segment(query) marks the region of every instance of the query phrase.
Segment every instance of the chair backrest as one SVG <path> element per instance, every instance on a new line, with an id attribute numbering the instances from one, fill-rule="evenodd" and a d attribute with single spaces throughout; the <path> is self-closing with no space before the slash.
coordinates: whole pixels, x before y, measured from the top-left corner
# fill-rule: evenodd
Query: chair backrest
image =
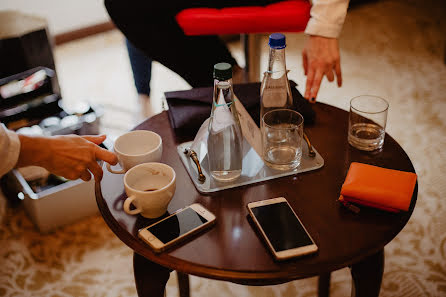
<path id="1" fill-rule="evenodd" d="M 299 32 L 304 31 L 310 16 L 310 12 L 311 4 L 305 0 L 287 0 L 263 6 L 230 7 L 221 9 L 209 8 L 192 8 L 186 9 L 177 14 L 176 19 L 178 23 L 186 35 L 209 35 L 230 34 L 253 33 L 284 32 Z"/>

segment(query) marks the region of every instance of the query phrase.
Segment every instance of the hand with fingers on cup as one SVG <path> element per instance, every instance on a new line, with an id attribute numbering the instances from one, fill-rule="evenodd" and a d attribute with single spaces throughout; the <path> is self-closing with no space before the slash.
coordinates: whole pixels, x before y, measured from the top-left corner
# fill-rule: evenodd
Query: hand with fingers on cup
<path id="1" fill-rule="evenodd" d="M 22 167 L 32 165 L 40 166 L 45 168 L 51 173 L 73 180 L 80 178 L 85 181 L 89 181 L 92 173 L 96 181 L 101 181 L 103 174 L 102 168 L 97 162 L 101 160 L 111 164 L 116 164 L 118 160 L 114 153 L 100 147 L 99 145 L 106 139 L 106 135 L 93 136 L 66 135 L 45 137 L 39 136 L 17 135 L 20 141 L 20 152 L 16 167 Z"/>

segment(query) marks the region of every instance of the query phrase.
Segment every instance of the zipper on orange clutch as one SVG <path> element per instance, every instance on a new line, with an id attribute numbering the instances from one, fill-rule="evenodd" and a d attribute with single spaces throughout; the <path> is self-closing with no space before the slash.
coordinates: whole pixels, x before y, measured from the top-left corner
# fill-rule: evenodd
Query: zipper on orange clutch
<path id="1" fill-rule="evenodd" d="M 342 195 L 338 198 L 337 202 L 338 201 L 345 207 L 356 214 L 360 212 L 360 208 L 357 206 L 349 202 L 345 201 L 345 200 Z"/>

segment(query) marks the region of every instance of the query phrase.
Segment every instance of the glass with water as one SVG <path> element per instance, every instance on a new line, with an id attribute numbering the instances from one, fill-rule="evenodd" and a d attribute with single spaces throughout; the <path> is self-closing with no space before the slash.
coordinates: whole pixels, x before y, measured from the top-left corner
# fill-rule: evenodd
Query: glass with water
<path id="1" fill-rule="evenodd" d="M 290 170 L 299 166 L 301 161 L 302 153 L 302 146 L 303 128 L 304 120 L 301 114 L 295 111 L 288 109 L 277 109 L 266 112 L 262 119 L 262 132 L 263 154 L 263 159 L 266 165 L 274 169 L 281 170 Z"/>
<path id="2" fill-rule="evenodd" d="M 381 149 L 384 143 L 386 122 L 387 122 L 387 116 L 389 104 L 385 99 L 376 96 L 362 95 L 352 99 L 350 102 L 349 125 L 348 134 L 348 142 L 356 148 L 366 151 L 372 151 Z"/>

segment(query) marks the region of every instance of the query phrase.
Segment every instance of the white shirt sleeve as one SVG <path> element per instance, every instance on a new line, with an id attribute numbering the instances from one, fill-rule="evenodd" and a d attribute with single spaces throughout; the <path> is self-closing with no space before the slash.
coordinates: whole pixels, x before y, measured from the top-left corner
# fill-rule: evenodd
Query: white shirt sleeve
<path id="1" fill-rule="evenodd" d="M 310 19 L 306 27 L 305 33 L 311 35 L 315 35 L 333 38 L 339 37 L 347 12 L 349 0 L 312 0 L 312 6 L 310 12 Z"/>
<path id="2" fill-rule="evenodd" d="M 2 176 L 12 169 L 16 164 L 18 160 L 20 151 L 20 141 L 17 134 L 13 131 L 9 130 L 2 124 L 0 124 L 0 177 Z"/>

